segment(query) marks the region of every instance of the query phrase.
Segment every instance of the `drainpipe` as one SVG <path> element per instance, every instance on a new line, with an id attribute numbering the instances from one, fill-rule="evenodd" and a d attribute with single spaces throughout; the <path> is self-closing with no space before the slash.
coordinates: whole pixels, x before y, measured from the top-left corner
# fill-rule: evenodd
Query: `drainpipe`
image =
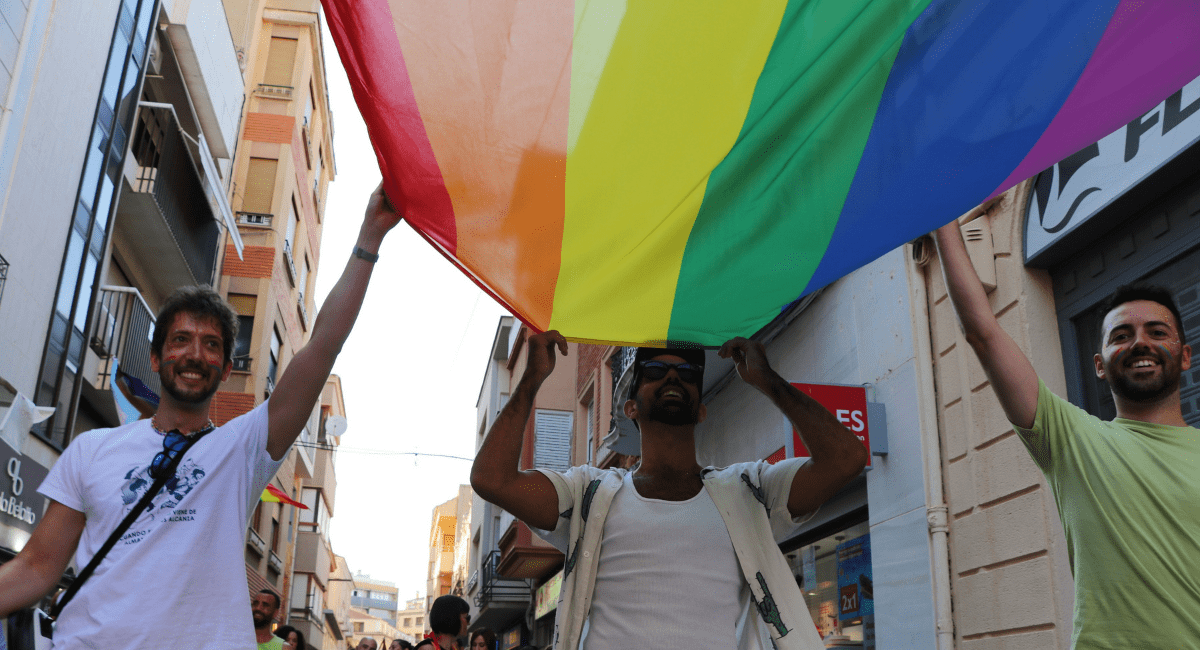
<path id="1" fill-rule="evenodd" d="M 951 602 L 951 587 L 948 544 L 948 509 L 943 498 L 943 482 L 936 392 L 934 386 L 933 365 L 934 359 L 930 326 L 930 312 L 924 273 L 914 256 L 916 244 L 908 244 L 905 253 L 910 292 L 911 314 L 913 322 L 919 408 L 926 491 L 926 511 L 932 552 L 933 592 L 935 609 L 937 650 L 954 650 L 954 635 Z M 933 242 L 925 241 L 926 253 Z"/>

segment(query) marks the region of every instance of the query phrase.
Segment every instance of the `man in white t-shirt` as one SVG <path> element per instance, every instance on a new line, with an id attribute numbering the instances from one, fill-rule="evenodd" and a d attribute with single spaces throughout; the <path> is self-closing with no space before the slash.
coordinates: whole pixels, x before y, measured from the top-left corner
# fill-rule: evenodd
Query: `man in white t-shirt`
<path id="1" fill-rule="evenodd" d="M 163 303 L 151 342 L 151 364 L 164 389 L 154 417 L 110 429 L 93 430 L 76 436 L 56 463 L 39 491 L 51 500 L 31 538 L 16 558 L 0 567 L 0 617 L 37 601 L 54 586 L 73 556 L 78 567 L 83 568 L 175 455 L 168 446 L 177 435 L 209 431 L 185 453 L 176 471 L 143 514 L 120 539 L 57 619 L 54 648 L 127 648 L 176 647 L 224 649 L 253 647 L 254 635 L 242 550 L 249 513 L 306 423 L 359 312 L 381 241 L 401 218 L 384 197 L 381 186 L 371 196 L 352 257 L 316 319 L 309 342 L 292 357 L 271 398 L 249 412 L 213 429 L 209 416 L 212 397 L 232 370 L 231 353 L 237 326 L 236 314 L 207 286 L 179 289 Z"/>
<path id="2" fill-rule="evenodd" d="M 472 486 L 480 496 L 514 514 L 565 553 L 564 579 L 556 616 L 555 649 L 603 650 L 645 647 L 761 648 L 766 634 L 778 648 L 812 650 L 823 647 L 777 541 L 863 470 L 867 459 L 865 448 L 833 415 L 780 377 L 769 365 L 762 344 L 739 337 L 724 344 L 718 355 L 734 360 L 739 377 L 766 395 L 794 424 L 812 455 L 806 463 L 795 458 L 772 465 L 762 461 L 739 463 L 725 468 L 701 467 L 696 460 L 694 429 L 707 415 L 701 400 L 704 356 L 702 350 L 638 348 L 626 412 L 642 432 L 641 462 L 633 472 L 578 466 L 565 472 L 519 469 L 522 439 L 537 391 L 555 367 L 555 348 L 566 354 L 566 341 L 555 331 L 529 337 L 527 369 L 479 450 L 472 471 Z"/>

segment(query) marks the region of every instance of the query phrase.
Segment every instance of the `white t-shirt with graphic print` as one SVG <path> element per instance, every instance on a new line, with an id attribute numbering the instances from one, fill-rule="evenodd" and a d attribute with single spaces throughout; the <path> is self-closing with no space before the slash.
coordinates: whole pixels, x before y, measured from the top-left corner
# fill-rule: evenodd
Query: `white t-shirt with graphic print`
<path id="1" fill-rule="evenodd" d="M 175 474 L 144 514 L 128 529 L 59 617 L 54 636 L 54 649 L 103 648 L 114 650 L 157 647 L 248 648 L 255 644 L 243 549 L 249 514 L 282 462 L 272 460 L 267 451 L 267 407 L 265 403 L 207 434 L 186 453 Z M 86 515 L 86 525 L 74 559 L 82 570 L 154 481 L 148 474 L 149 463 L 163 447 L 163 435 L 154 431 L 147 419 L 115 428 L 88 431 L 71 442 L 38 490 L 41 494 Z"/>

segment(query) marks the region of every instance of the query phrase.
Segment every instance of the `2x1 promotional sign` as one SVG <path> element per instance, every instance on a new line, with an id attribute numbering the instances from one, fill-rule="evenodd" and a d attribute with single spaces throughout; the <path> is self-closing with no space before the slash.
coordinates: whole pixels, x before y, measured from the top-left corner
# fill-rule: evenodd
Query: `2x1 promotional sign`
<path id="1" fill-rule="evenodd" d="M 821 404 L 862 441 L 869 453 L 871 449 L 866 390 L 866 386 L 856 386 L 825 384 L 806 384 L 793 382 L 792 385 Z M 797 431 L 793 427 L 793 457 L 809 457 L 810 453 L 803 443 Z M 871 463 L 869 454 L 868 467 Z"/>

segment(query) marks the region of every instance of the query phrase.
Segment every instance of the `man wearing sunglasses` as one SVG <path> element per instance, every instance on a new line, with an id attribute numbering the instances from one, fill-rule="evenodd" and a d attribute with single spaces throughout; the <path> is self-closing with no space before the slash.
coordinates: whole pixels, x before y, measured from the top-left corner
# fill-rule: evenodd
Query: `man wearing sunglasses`
<path id="1" fill-rule="evenodd" d="M 382 239 L 402 218 L 385 200 L 381 186 L 371 196 L 353 254 L 315 321 L 309 342 L 293 356 L 270 399 L 249 412 L 216 428 L 210 420 L 211 398 L 232 370 L 231 354 L 238 320 L 232 310 L 210 287 L 185 287 L 167 299 L 155 324 L 150 353 L 152 369 L 158 373 L 164 390 L 155 416 L 111 429 L 94 430 L 77 436 L 59 458 L 39 491 L 52 501 L 20 555 L 0 567 L 0 616 L 39 600 L 59 579 L 72 557 L 84 568 L 158 476 L 169 476 L 163 489 L 121 538 L 59 616 L 54 634 L 55 647 L 149 648 L 153 647 L 248 648 L 255 642 L 243 552 L 247 516 L 309 418 L 361 307 Z"/>
<path id="2" fill-rule="evenodd" d="M 739 337 L 726 343 L 717 354 L 734 361 L 740 377 L 771 400 L 794 424 L 812 455 L 810 460 L 790 459 L 772 465 L 762 461 L 739 463 L 724 468 L 702 467 L 696 460 L 695 429 L 708 416 L 702 397 L 704 354 L 702 350 L 638 348 L 625 414 L 639 426 L 642 443 L 640 464 L 632 471 L 581 466 L 563 472 L 519 469 L 523 435 L 537 391 L 556 366 L 555 349 L 566 355 L 567 343 L 556 331 L 532 336 L 527 343 L 527 364 L 522 378 L 488 434 L 472 468 L 472 485 L 478 494 L 527 523 L 567 555 L 556 617 L 555 649 L 609 650 L 635 645 L 650 647 L 776 648 L 816 650 L 823 647 L 778 542 L 866 467 L 866 448 L 832 414 L 784 380 L 769 365 L 762 344 Z"/>

